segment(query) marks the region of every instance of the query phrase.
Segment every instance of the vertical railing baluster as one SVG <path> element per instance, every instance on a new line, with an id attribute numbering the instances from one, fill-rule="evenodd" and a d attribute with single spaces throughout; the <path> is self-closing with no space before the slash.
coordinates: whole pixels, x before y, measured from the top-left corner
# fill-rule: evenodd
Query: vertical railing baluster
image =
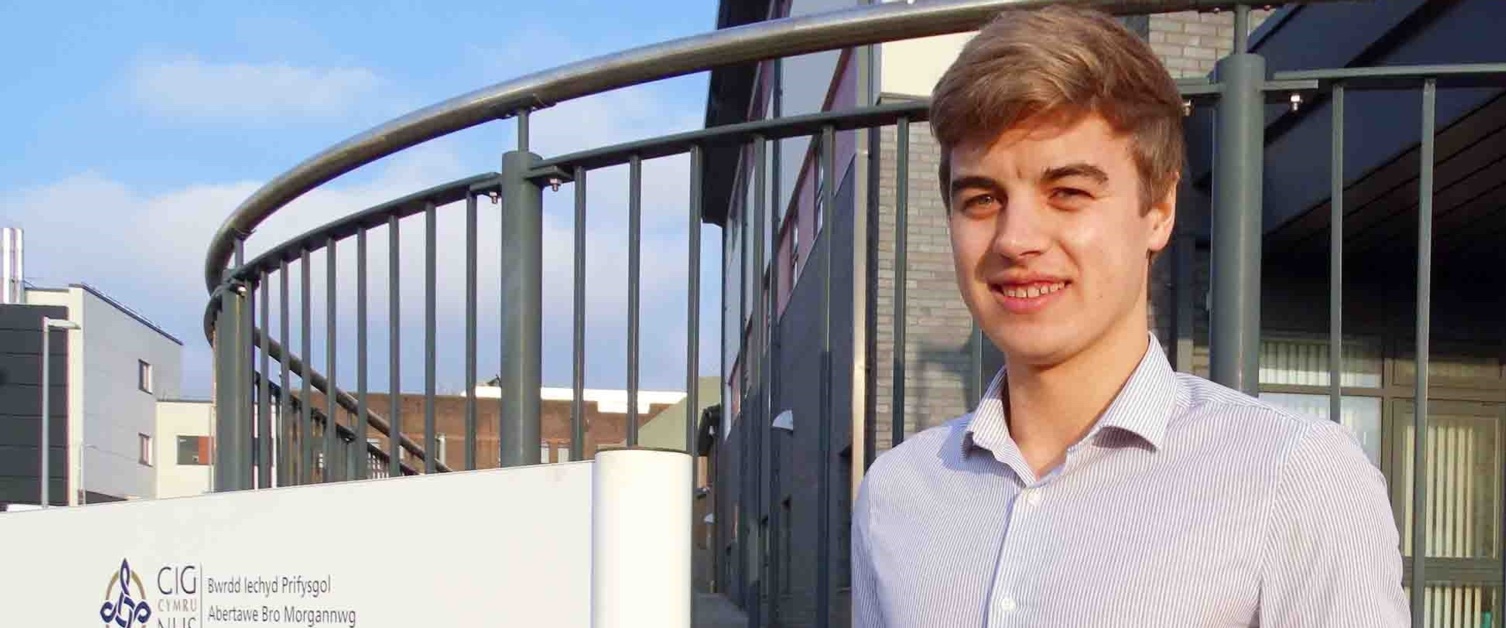
<path id="1" fill-rule="evenodd" d="M 750 529 L 748 544 L 760 548 L 760 539 L 767 531 L 759 526 L 768 509 L 766 473 L 767 447 L 771 433 L 768 401 L 766 391 L 770 366 L 766 349 L 767 332 L 765 265 L 766 217 L 768 205 L 767 188 L 767 139 L 758 135 L 753 141 L 753 200 L 752 215 L 753 247 L 753 303 L 749 326 L 751 339 L 747 346 L 747 364 L 751 373 L 756 373 L 748 398 L 751 411 L 745 414 L 745 419 L 750 419 L 750 428 L 743 448 L 754 471 L 748 485 L 752 498 L 749 510 Z M 749 625 L 764 626 L 761 601 L 767 583 L 762 577 L 763 561 L 761 556 L 756 556 L 749 572 L 754 584 L 751 594 L 754 601 L 748 605 Z"/>
<path id="2" fill-rule="evenodd" d="M 358 408 L 354 433 L 354 441 L 350 450 L 350 455 L 354 461 L 350 466 L 354 475 L 353 479 L 364 479 L 368 477 L 370 468 L 368 461 L 369 413 L 368 386 L 368 326 L 367 227 L 361 226 L 357 233 L 357 400 Z"/>
<path id="3" fill-rule="evenodd" d="M 700 260 L 701 238 L 700 230 L 702 207 L 702 182 L 704 158 L 701 146 L 695 145 L 690 148 L 690 193 L 688 229 L 687 322 L 687 371 L 686 375 L 687 397 L 685 438 L 686 450 L 692 457 L 693 461 L 696 457 L 696 437 L 698 425 L 699 392 L 698 362 L 699 336 Z M 692 487 L 697 486 L 695 465 L 693 464 Z"/>
<path id="4" fill-rule="evenodd" d="M 296 483 L 293 473 L 294 465 L 290 457 L 294 428 L 289 416 L 292 412 L 289 363 L 291 350 L 289 290 L 289 279 L 288 262 L 284 258 L 279 262 L 280 302 L 280 332 L 279 341 L 283 348 L 280 364 L 280 391 L 278 409 L 278 443 L 276 461 L 279 487 Z"/>
<path id="5" fill-rule="evenodd" d="M 258 331 L 260 343 L 260 372 L 258 377 L 259 405 L 257 414 L 256 467 L 257 473 L 256 484 L 257 488 L 269 488 L 273 486 L 271 473 L 272 461 L 271 381 L 270 376 L 270 328 L 271 292 L 267 272 L 260 272 L 258 283 L 260 290 L 260 325 Z"/>
<path id="6" fill-rule="evenodd" d="M 301 409 L 299 442 L 300 458 L 300 484 L 309 484 L 313 482 L 314 455 L 312 381 L 312 358 L 311 323 L 312 313 L 311 262 L 309 250 L 304 247 L 300 253 L 301 283 L 301 344 L 302 368 L 301 379 L 302 385 L 300 404 Z"/>
<path id="7" fill-rule="evenodd" d="M 583 399 L 585 367 L 586 230 L 587 172 L 582 166 L 574 169 L 573 282 L 572 365 L 571 439 L 570 454 L 572 462 L 584 459 L 584 403 Z"/>
<path id="8" fill-rule="evenodd" d="M 466 197 L 465 308 L 465 414 L 464 418 L 465 442 L 464 463 L 467 470 L 476 469 L 477 407 L 476 391 L 477 369 L 477 231 L 477 198 L 475 192 L 468 192 Z"/>
<path id="9" fill-rule="evenodd" d="M 626 434 L 627 446 L 634 447 L 638 445 L 639 427 L 638 399 L 640 346 L 640 287 L 641 189 L 642 167 L 641 158 L 635 154 L 629 160 L 629 239 L 628 268 L 627 391 L 628 396 Z"/>
<path id="10" fill-rule="evenodd" d="M 239 366 L 238 376 L 239 404 L 236 434 L 236 474 L 239 490 L 254 489 L 255 442 L 254 437 L 256 405 L 256 398 L 253 393 L 257 382 L 256 374 L 254 330 L 257 295 L 256 288 L 250 277 L 245 277 L 241 285 L 243 297 L 238 328 Z M 244 269 L 244 238 L 237 242 L 236 269 Z"/>
<path id="11" fill-rule="evenodd" d="M 899 446 L 905 437 L 906 370 L 907 364 L 906 344 L 907 324 L 908 209 L 909 119 L 901 116 L 896 125 L 895 229 L 894 236 L 894 298 L 892 312 L 893 339 L 892 343 L 893 361 L 891 419 L 891 448 Z"/>
<path id="12" fill-rule="evenodd" d="M 424 473 L 435 473 L 436 439 L 435 401 L 436 387 L 436 319 L 437 285 L 437 210 L 433 202 L 427 202 L 425 209 L 426 240 L 425 253 L 425 277 L 426 281 L 425 302 L 425 368 L 424 425 Z"/>
<path id="13" fill-rule="evenodd" d="M 1429 356 L 1432 254 L 1436 79 L 1426 79 L 1422 94 L 1422 107 L 1418 223 L 1416 339 L 1415 398 L 1413 423 L 1414 433 L 1412 544 L 1412 586 L 1413 626 L 1420 628 L 1423 624 L 1422 608 L 1426 586 L 1425 565 L 1427 552 L 1426 539 L 1427 518 L 1422 515 L 1427 503 L 1426 466 L 1427 425 L 1429 385 Z"/>
<path id="14" fill-rule="evenodd" d="M 1329 372 L 1330 418 L 1335 422 L 1342 422 L 1342 308 L 1344 189 L 1344 86 L 1336 83 L 1332 90 L 1332 118 L 1330 202 L 1330 311 Z"/>
<path id="15" fill-rule="evenodd" d="M 819 548 L 817 563 L 817 626 L 826 626 L 830 624 L 831 580 L 830 558 L 831 508 L 823 506 L 831 503 L 831 430 L 833 425 L 831 343 L 831 297 L 833 258 L 835 251 L 834 227 L 832 223 L 832 208 L 837 180 L 835 148 L 835 131 L 830 125 L 822 129 L 820 144 L 820 162 L 816 168 L 825 170 L 824 186 L 821 190 L 822 202 L 819 212 L 820 225 L 815 234 L 813 242 L 825 242 L 821 274 L 822 279 L 820 351 L 821 359 L 819 438 L 819 495 L 817 503 L 823 505 L 818 512 Z"/>
<path id="16" fill-rule="evenodd" d="M 786 214 L 790 199 L 781 193 L 782 141 L 775 141 L 770 147 L 770 206 L 776 268 L 771 272 L 770 292 L 773 302 L 770 308 L 770 361 L 777 369 L 782 355 L 783 344 L 778 322 L 780 318 L 780 300 L 784 290 L 780 278 L 783 262 L 778 253 L 783 225 L 788 218 Z M 769 503 L 769 528 L 777 536 L 786 525 L 779 506 L 783 490 L 780 481 L 780 459 L 776 439 L 780 437 L 771 431 L 768 482 L 770 498 Z M 767 578 L 768 590 L 774 593 L 769 596 L 769 618 L 780 618 L 780 594 L 782 583 L 781 575 L 785 558 L 776 551 L 771 553 Z M 770 62 L 772 78 L 770 110 L 771 118 L 777 119 L 783 116 L 783 59 L 775 59 Z M 781 406 L 782 383 L 780 377 L 770 377 L 767 386 L 767 406 L 771 414 L 778 414 Z M 792 260 L 799 254 L 793 249 L 790 253 Z M 792 285 L 794 278 L 793 272 L 789 278 Z"/>
<path id="17" fill-rule="evenodd" d="M 324 483 L 336 480 L 335 467 L 335 455 L 337 432 L 337 413 L 339 409 L 336 398 L 337 382 L 337 277 L 336 238 L 329 237 L 326 246 L 326 375 L 326 413 L 323 438 L 324 446 Z"/>
<path id="18" fill-rule="evenodd" d="M 402 476 L 400 443 L 402 436 L 402 400 L 400 367 L 401 359 L 400 332 L 400 257 L 399 218 L 393 215 L 388 218 L 389 249 L 388 278 L 389 331 L 389 396 L 388 473 L 390 477 Z"/>

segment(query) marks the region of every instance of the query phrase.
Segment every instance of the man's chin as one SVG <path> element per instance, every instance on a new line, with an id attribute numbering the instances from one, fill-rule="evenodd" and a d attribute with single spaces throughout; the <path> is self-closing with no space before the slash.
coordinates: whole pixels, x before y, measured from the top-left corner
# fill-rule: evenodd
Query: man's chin
<path id="1" fill-rule="evenodd" d="M 1005 333 L 993 335 L 994 344 L 1004 356 L 1007 364 L 1040 368 L 1048 368 L 1063 360 L 1070 351 L 1067 343 L 1044 330 L 1012 329 Z"/>

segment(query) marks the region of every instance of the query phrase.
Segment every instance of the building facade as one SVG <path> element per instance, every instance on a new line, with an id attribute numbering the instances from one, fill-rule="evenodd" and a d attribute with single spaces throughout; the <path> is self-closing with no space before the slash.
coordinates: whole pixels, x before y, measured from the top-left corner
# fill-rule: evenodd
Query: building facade
<path id="1" fill-rule="evenodd" d="M 831 168 L 820 163 L 820 147 L 808 139 L 770 141 L 761 155 L 754 146 L 707 152 L 705 220 L 724 226 L 723 359 L 725 410 L 716 451 L 716 584 L 762 625 L 846 625 L 848 508 L 864 467 L 901 437 L 966 413 L 1002 359 L 976 332 L 956 288 L 937 173 L 939 152 L 924 122 L 908 125 L 904 377 L 895 391 L 897 128 L 835 132 Z M 1500 619 L 1503 422 L 1506 418 L 1506 265 L 1492 239 L 1506 230 L 1506 199 L 1498 183 L 1506 172 L 1506 102 L 1499 87 L 1440 92 L 1437 115 L 1432 375 L 1425 480 L 1438 503 L 1428 542 L 1429 583 L 1442 612 Z M 1419 135 L 1417 93 L 1378 90 L 1351 94 L 1346 116 L 1342 403 L 1339 421 L 1350 427 L 1390 482 L 1405 555 L 1411 555 L 1412 434 Z M 1328 418 L 1328 232 L 1331 104 L 1322 100 L 1267 111 L 1264 177 L 1259 396 L 1274 404 Z M 1293 6 L 1253 13 L 1249 51 L 1264 56 L 1270 72 L 1323 68 L 1500 62 L 1503 58 L 1487 25 L 1506 18 L 1506 4 L 1480 0 L 1439 3 L 1405 0 L 1383 4 Z M 970 35 L 959 33 L 716 70 L 708 93 L 707 126 L 924 99 Z M 1197 108 L 1187 120 L 1189 166 L 1179 192 L 1177 237 L 1153 268 L 1151 325 L 1178 370 L 1209 376 L 1213 115 Z M 1124 18 L 1125 25 L 1146 39 L 1174 77 L 1196 84 L 1234 47 L 1232 14 L 1186 12 Z M 852 2 L 722 0 L 718 27 L 841 8 Z M 830 263 L 830 358 L 822 365 L 820 342 L 823 273 Z M 831 225 L 819 221 L 827 186 L 832 186 Z"/>
<path id="2" fill-rule="evenodd" d="M 213 493 L 214 404 L 209 400 L 181 399 L 163 399 L 157 405 L 155 458 L 156 498 L 172 498 Z"/>
<path id="3" fill-rule="evenodd" d="M 156 421 L 158 399 L 180 396 L 182 342 L 119 302 L 88 285 L 76 284 L 58 289 L 27 287 L 24 291 L 26 303 L 0 306 L 26 318 L 32 330 L 9 325 L 0 354 L 34 351 L 40 346 L 40 316 L 77 322 L 79 331 L 53 331 L 50 339 L 66 348 L 64 353 L 53 352 L 50 387 L 55 390 L 49 414 L 53 415 L 49 461 L 54 479 L 48 498 L 55 506 L 156 497 L 158 459 Z M 8 369 L 7 398 L 14 397 L 20 414 L 7 420 L 14 426 L 39 424 L 39 380 L 33 375 L 40 363 L 33 361 Z M 0 496 L 0 502 L 37 503 L 35 484 L 40 460 L 36 457 L 39 441 L 14 443 L 19 461 L 31 462 L 19 469 L 17 493 Z M 27 441 L 40 434 L 33 426 L 16 440 Z"/>

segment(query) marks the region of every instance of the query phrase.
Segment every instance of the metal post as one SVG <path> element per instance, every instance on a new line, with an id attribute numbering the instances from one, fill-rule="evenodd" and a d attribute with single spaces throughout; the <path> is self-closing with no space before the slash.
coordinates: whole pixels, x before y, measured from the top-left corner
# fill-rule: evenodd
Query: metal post
<path id="1" fill-rule="evenodd" d="M 425 209 L 426 240 L 425 251 L 425 352 L 424 435 L 424 473 L 436 472 L 437 439 L 436 426 L 436 374 L 437 363 L 436 346 L 437 260 L 437 223 L 436 208 L 433 202 L 427 202 Z"/>
<path id="2" fill-rule="evenodd" d="M 351 479 L 366 479 L 369 475 L 371 466 L 368 460 L 368 444 L 370 415 L 368 395 L 368 325 L 367 228 L 363 226 L 357 233 L 357 399 L 358 405 L 353 443 L 349 449 L 351 458 L 356 462 L 350 466 L 352 473 Z"/>
<path id="3" fill-rule="evenodd" d="M 896 151 L 894 261 L 893 273 L 894 291 L 892 314 L 893 359 L 891 387 L 891 448 L 899 446 L 903 442 L 905 435 L 906 373 L 907 359 L 906 350 L 908 238 L 908 182 L 909 118 L 899 118 L 896 128 Z"/>
<path id="4" fill-rule="evenodd" d="M 400 327 L 400 241 L 399 218 L 395 215 L 388 218 L 389 254 L 388 300 L 389 304 L 389 398 L 388 477 L 398 477 L 402 475 L 400 442 L 402 437 L 402 399 L 400 366 L 401 360 Z"/>
<path id="5" fill-rule="evenodd" d="M 540 438 L 539 397 L 541 382 L 542 238 L 542 188 L 526 177 L 537 156 L 527 152 L 509 151 L 503 155 L 501 185 L 502 213 L 502 279 L 502 320 L 501 411 L 500 442 L 501 463 L 503 467 L 538 464 L 540 460 Z"/>
<path id="6" fill-rule="evenodd" d="M 1414 433 L 1413 470 L 1411 607 L 1413 628 L 1421 628 L 1424 624 L 1424 611 L 1426 583 L 1425 564 L 1427 555 L 1426 536 L 1427 518 L 1421 515 L 1427 503 L 1427 486 L 1425 476 L 1429 382 L 1429 358 L 1432 251 L 1436 80 L 1427 79 L 1422 94 L 1421 150 L 1420 158 L 1417 275 L 1415 395 L 1413 425 Z"/>
<path id="7" fill-rule="evenodd" d="M 766 586 L 763 549 L 766 530 L 759 523 L 767 510 L 767 441 L 770 434 L 770 407 L 767 403 L 766 390 L 770 373 L 766 349 L 768 317 L 765 246 L 767 208 L 767 140 L 760 136 L 754 138 L 753 149 L 754 202 L 752 207 L 753 251 L 753 311 L 749 327 L 752 335 L 747 363 L 749 367 L 756 367 L 756 395 L 750 398 L 754 420 L 750 425 L 747 449 L 751 450 L 750 462 L 755 470 L 750 482 L 753 508 L 749 509 L 750 520 L 749 549 L 753 556 L 755 568 L 750 572 L 752 602 L 747 608 L 750 625 L 763 626 L 763 592 Z"/>
<path id="8" fill-rule="evenodd" d="M 638 154 L 630 157 L 629 172 L 628 294 L 627 333 L 627 395 L 626 444 L 630 447 L 638 446 L 640 416 L 638 411 L 640 351 L 641 234 L 641 201 L 642 163 Z"/>
<path id="9" fill-rule="evenodd" d="M 310 253 L 306 247 L 300 251 L 301 292 L 300 307 L 300 334 L 304 364 L 301 377 L 299 453 L 300 465 L 298 484 L 311 484 L 313 480 L 314 456 L 312 381 L 312 341 L 311 318 L 313 298 L 311 284 L 312 275 Z"/>
<path id="10" fill-rule="evenodd" d="M 697 145 L 690 149 L 690 189 L 688 229 L 687 318 L 687 370 L 686 375 L 687 397 L 685 436 L 685 446 L 693 461 L 697 458 L 696 439 L 699 416 L 699 322 L 701 233 L 702 193 L 702 182 L 704 163 L 703 149 Z M 692 464 L 692 487 L 698 488 L 696 464 Z"/>
<path id="11" fill-rule="evenodd" d="M 293 474 L 291 440 L 293 429 L 290 419 L 292 412 L 290 386 L 290 375 L 288 366 L 291 359 L 288 354 L 291 346 L 288 261 L 284 259 L 279 262 L 280 297 L 279 301 L 280 315 L 280 341 L 284 349 L 279 361 L 280 369 L 280 392 L 278 402 L 279 435 L 276 460 L 278 480 L 277 486 L 296 484 Z"/>
<path id="12" fill-rule="evenodd" d="M 831 297 L 833 258 L 836 252 L 835 228 L 832 221 L 836 181 L 835 164 L 835 130 L 829 126 L 822 129 L 820 141 L 820 162 L 816 167 L 826 171 L 820 211 L 820 225 L 814 236 L 814 242 L 825 241 L 821 274 L 822 278 L 820 352 L 821 358 L 820 401 L 820 420 L 817 428 L 819 445 L 818 513 L 817 600 L 817 627 L 830 626 L 831 584 L 831 476 L 830 471 L 831 439 L 834 422 L 832 398 L 831 317 Z"/>
<path id="13" fill-rule="evenodd" d="M 236 287 L 241 297 L 240 318 L 236 328 L 237 338 L 235 345 L 237 349 L 236 383 L 237 405 L 235 433 L 235 474 L 238 490 L 254 489 L 253 475 L 254 465 L 254 425 L 255 399 L 252 389 L 255 373 L 253 331 L 256 294 L 248 279 Z M 235 263 L 238 269 L 244 267 L 244 239 L 237 242 Z"/>
<path id="14" fill-rule="evenodd" d="M 337 400 L 337 304 L 336 295 L 337 275 L 336 238 L 329 237 L 326 246 L 326 375 L 326 413 L 323 437 L 324 446 L 323 450 L 324 458 L 322 482 L 331 482 L 335 480 L 335 453 L 338 428 L 337 414 L 339 407 Z"/>
<path id="15" fill-rule="evenodd" d="M 216 378 L 215 389 L 215 436 L 213 482 L 215 492 L 239 490 L 240 486 L 236 471 L 237 467 L 235 430 L 238 426 L 236 418 L 240 405 L 237 378 L 237 360 L 241 351 L 236 344 L 239 338 L 237 328 L 240 323 L 241 296 L 232 287 L 227 287 L 220 295 L 220 309 L 216 319 L 214 345 Z"/>
<path id="16" fill-rule="evenodd" d="M 269 488 L 273 487 L 272 476 L 272 439 L 270 359 L 270 284 L 267 273 L 263 272 L 259 274 L 260 300 L 260 326 L 259 330 L 260 350 L 260 373 L 257 379 L 258 393 L 257 423 L 256 430 L 258 437 L 254 455 L 256 463 L 256 488 Z"/>
<path id="17" fill-rule="evenodd" d="M 465 435 L 464 468 L 469 471 L 477 468 L 476 452 L 477 424 L 477 399 L 476 395 L 477 371 L 477 277 L 478 273 L 477 254 L 477 231 L 478 211 L 476 193 L 466 194 L 465 303 L 465 394 L 464 423 Z"/>
<path id="18" fill-rule="evenodd" d="M 570 453 L 572 461 L 582 460 L 584 456 L 584 402 L 583 398 L 585 362 L 586 234 L 586 207 L 587 195 L 586 172 L 584 168 L 576 167 L 574 174 L 574 238 L 573 251 L 574 263 L 573 274 L 572 368 L 571 437 Z"/>
<path id="19" fill-rule="evenodd" d="M 1221 94 L 1216 109 L 1214 192 L 1215 204 L 1212 219 L 1213 258 L 1212 263 L 1211 380 L 1252 395 L 1258 392 L 1258 359 L 1260 328 L 1260 277 L 1262 222 L 1263 86 L 1266 76 L 1265 60 L 1261 56 L 1238 51 L 1219 61 L 1216 68 Z M 1248 7 L 1240 6 L 1236 10 L 1235 33 L 1248 29 Z"/>
<path id="20" fill-rule="evenodd" d="M 42 509 L 50 507 L 49 439 L 50 435 L 50 373 L 49 354 L 50 318 L 43 316 L 41 322 L 41 437 L 39 453 L 40 463 L 40 481 L 39 504 Z M 79 455 L 84 453 L 80 450 Z"/>
<path id="21" fill-rule="evenodd" d="M 1330 420 L 1341 423 L 1342 399 L 1342 308 L 1344 188 L 1344 85 L 1333 86 L 1331 103 L 1332 111 L 1330 218 L 1330 317 L 1329 370 Z"/>

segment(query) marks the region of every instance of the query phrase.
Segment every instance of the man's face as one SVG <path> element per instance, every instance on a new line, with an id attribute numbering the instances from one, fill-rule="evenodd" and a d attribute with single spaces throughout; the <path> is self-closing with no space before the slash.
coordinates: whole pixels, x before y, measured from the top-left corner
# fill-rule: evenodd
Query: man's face
<path id="1" fill-rule="evenodd" d="M 1090 114 L 1082 116 L 1036 116 L 994 137 L 955 147 L 950 151 L 950 234 L 959 289 L 979 326 L 1012 363 L 1048 367 L 1064 362 L 1116 334 L 1145 334 L 1145 293 L 1148 255 L 1166 246 L 1174 220 L 1175 188 L 1142 212 L 1138 172 L 1132 157 L 1130 137 L 1116 135 L 1100 115 Z"/>

